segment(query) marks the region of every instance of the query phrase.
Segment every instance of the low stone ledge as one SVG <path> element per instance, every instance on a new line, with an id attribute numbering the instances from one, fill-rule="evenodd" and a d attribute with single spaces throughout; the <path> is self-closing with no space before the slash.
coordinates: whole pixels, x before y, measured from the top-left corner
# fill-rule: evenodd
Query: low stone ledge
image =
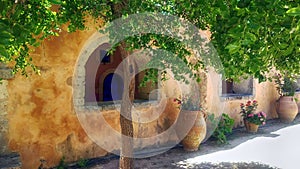
<path id="1" fill-rule="evenodd" d="M 81 106 L 79 107 L 80 109 L 78 110 L 83 110 L 94 111 L 96 110 L 101 111 L 106 111 L 120 109 L 121 107 L 121 101 L 109 101 L 105 102 L 88 102 L 83 105 L 85 106 Z M 133 106 L 135 106 L 135 108 L 143 108 L 151 106 L 154 106 L 158 104 L 160 102 L 157 100 L 134 100 Z"/>
<path id="2" fill-rule="evenodd" d="M 255 98 L 254 97 L 254 95 L 250 94 L 224 94 L 220 96 L 221 100 L 221 101 L 225 101 L 238 100 L 245 100 L 243 99 L 247 100 Z"/>
<path id="3" fill-rule="evenodd" d="M 4 155 L 0 155 L 0 169 L 21 169 L 21 164 L 22 166 L 20 156 L 18 153 L 12 153 L 10 154 Z"/>
<path id="4" fill-rule="evenodd" d="M 9 67 L 0 66 L 0 78 L 3 79 L 7 80 L 10 79 L 14 78 L 14 75 L 12 73 L 12 69 L 8 68 Z"/>

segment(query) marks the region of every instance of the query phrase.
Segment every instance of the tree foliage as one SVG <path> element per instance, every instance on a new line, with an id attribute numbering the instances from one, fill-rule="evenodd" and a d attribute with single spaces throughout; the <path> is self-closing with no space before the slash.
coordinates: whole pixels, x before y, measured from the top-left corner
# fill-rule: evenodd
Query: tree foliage
<path id="1" fill-rule="evenodd" d="M 209 29 L 212 35 L 211 40 L 218 53 L 225 72 L 225 77 L 236 80 L 242 77 L 253 76 L 264 82 L 268 78 L 267 73 L 274 68 L 284 74 L 299 75 L 300 69 L 300 59 L 299 55 L 300 49 L 300 6 L 300 0 L 170 0 L 166 1 L 158 0 L 1 0 L 0 5 L 0 62 L 7 63 L 14 65 L 13 73 L 20 72 L 25 76 L 28 65 L 38 72 L 29 53 L 45 39 L 51 36 L 58 36 L 64 24 L 68 25 L 68 31 L 72 32 L 85 29 L 87 20 L 93 18 L 95 22 L 101 20 L 100 29 L 104 24 L 120 17 L 126 17 L 131 14 L 135 14 L 147 12 L 156 12 L 165 15 L 173 15 L 191 23 L 201 29 Z M 199 45 L 185 46 L 185 42 L 173 37 L 148 32 L 125 38 L 122 42 L 130 50 L 147 48 L 151 50 L 156 49 L 168 50 L 189 67 L 194 72 L 205 67 L 210 59 L 198 60 L 194 63 L 190 63 L 187 58 L 191 53 L 190 48 L 199 48 Z M 156 81 L 157 71 L 149 69 L 145 81 Z M 175 79 L 184 79 L 181 73 L 190 71 L 174 67 Z M 159 58 L 148 64 L 165 63 L 161 66 L 168 66 L 170 56 L 163 59 Z M 120 35 L 110 32 L 111 40 Z M 158 24 L 155 29 L 169 29 Z M 197 73 L 191 73 L 190 77 L 198 79 Z M 193 35 L 194 29 L 190 29 L 189 35 Z M 171 29 L 176 29 L 176 25 L 172 25 Z M 191 39 L 197 42 L 201 42 L 196 39 Z"/>
<path id="2" fill-rule="evenodd" d="M 31 63 L 32 59 L 29 54 L 35 47 L 39 46 L 44 39 L 51 36 L 58 36 L 61 31 L 61 26 L 64 24 L 68 24 L 68 31 L 73 32 L 77 30 L 83 30 L 85 27 L 85 23 L 88 15 L 92 16 L 96 19 L 105 17 L 108 18 L 106 12 L 108 7 L 104 4 L 97 1 L 86 0 L 78 1 L 43 0 L 19 0 L 14 1 L 10 0 L 4 0 L 0 2 L 0 62 L 7 63 L 13 62 L 14 66 L 13 73 L 20 71 L 23 75 L 27 75 L 26 68 L 28 66 L 32 67 L 37 72 L 36 66 Z"/>
<path id="3" fill-rule="evenodd" d="M 121 15 L 126 16 L 130 14 L 146 12 L 157 12 L 179 16 L 192 23 L 202 29 L 210 29 L 212 33 L 212 41 L 220 56 L 225 72 L 226 77 L 236 79 L 242 76 L 253 75 L 261 81 L 267 80 L 266 74 L 273 67 L 280 71 L 292 74 L 299 74 L 300 67 L 299 63 L 300 59 L 299 54 L 299 27 L 300 23 L 299 18 L 299 0 L 266 0 L 262 1 L 250 0 L 216 0 L 210 1 L 206 0 L 202 1 L 196 0 L 183 1 L 137 0 L 132 1 L 106 0 L 97 1 L 93 0 L 78 0 L 74 1 L 58 0 L 18 0 L 14 1 L 8 0 L 4 0 L 0 2 L 0 55 L 1 53 L 0 61 L 5 63 L 14 62 L 14 72 L 20 71 L 25 75 L 27 66 L 35 67 L 31 63 L 32 59 L 29 54 L 32 47 L 37 47 L 46 37 L 59 35 L 62 24 L 68 24 L 68 31 L 72 32 L 78 30 L 84 30 L 87 16 L 91 16 L 96 20 L 101 18 L 105 23 L 119 17 L 115 14 L 118 9 Z M 137 48 L 143 47 L 150 41 L 164 42 L 160 46 L 173 50 L 184 51 L 180 43 L 173 43 L 174 40 L 166 41 L 166 37 L 147 34 L 139 37 L 134 37 L 128 40 L 132 44 L 129 46 Z M 119 5 L 120 9 L 113 8 Z"/>
<path id="4" fill-rule="evenodd" d="M 300 70 L 300 58 L 299 54 L 300 50 L 299 41 L 299 28 L 300 24 L 299 15 L 299 8 L 294 8 L 299 6 L 300 1 L 298 0 L 289 1 L 283 0 L 266 0 L 262 1 L 250 0 L 241 0 L 221 1 L 218 2 L 219 9 L 216 16 L 216 22 L 211 23 L 212 36 L 212 41 L 218 52 L 222 61 L 225 71 L 226 77 L 236 79 L 243 76 L 252 75 L 261 81 L 265 81 L 267 77 L 267 73 L 273 68 L 285 74 L 299 74 Z"/>

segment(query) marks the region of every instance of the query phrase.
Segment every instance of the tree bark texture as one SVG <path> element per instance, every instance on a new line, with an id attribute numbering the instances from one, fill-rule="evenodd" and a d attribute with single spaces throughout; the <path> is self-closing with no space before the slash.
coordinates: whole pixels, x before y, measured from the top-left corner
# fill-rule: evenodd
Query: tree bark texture
<path id="1" fill-rule="evenodd" d="M 134 64 L 130 63 L 130 58 L 128 57 L 129 53 L 125 48 L 126 46 L 125 42 L 121 42 L 119 48 L 121 56 L 125 60 L 123 66 L 123 74 L 124 88 L 123 92 L 122 99 L 120 114 L 120 121 L 122 145 L 121 146 L 120 154 L 119 169 L 129 169 L 133 168 L 133 160 L 132 156 L 133 148 L 133 130 L 132 115 L 131 111 L 134 98 L 135 81 L 134 76 Z M 127 8 L 128 0 L 124 0 L 118 3 L 110 3 L 111 8 L 113 15 L 117 18 L 122 17 L 122 10 Z M 118 25 L 121 26 L 123 25 Z"/>
<path id="2" fill-rule="evenodd" d="M 119 45 L 120 52 L 124 59 L 123 69 L 124 87 L 124 92 L 123 92 L 120 116 L 120 120 L 122 139 L 122 143 L 120 157 L 119 168 L 122 169 L 129 169 L 133 168 L 133 158 L 131 158 L 133 154 L 133 130 L 132 115 L 131 111 L 134 98 L 135 81 L 134 76 L 134 64 L 130 62 L 130 57 L 126 57 L 128 56 L 128 51 L 126 51 L 125 47 L 125 43 L 121 43 L 120 47 Z"/>

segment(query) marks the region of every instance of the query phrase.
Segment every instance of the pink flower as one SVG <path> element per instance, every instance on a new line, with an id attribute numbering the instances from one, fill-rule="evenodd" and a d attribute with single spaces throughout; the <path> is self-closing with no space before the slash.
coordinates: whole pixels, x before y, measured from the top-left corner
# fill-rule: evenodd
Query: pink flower
<path id="1" fill-rule="evenodd" d="M 253 114 L 248 114 L 248 117 L 253 117 L 255 115 Z"/>
<path id="2" fill-rule="evenodd" d="M 261 113 L 265 118 L 267 116 L 266 113 L 262 112 Z"/>
<path id="3" fill-rule="evenodd" d="M 251 103 L 250 99 L 247 103 L 247 104 L 251 104 Z"/>
<path id="4" fill-rule="evenodd" d="M 253 100 L 253 103 L 257 103 L 257 101 L 255 100 Z"/>
<path id="5" fill-rule="evenodd" d="M 266 123 L 267 122 L 262 122 L 262 125 L 265 125 Z"/>

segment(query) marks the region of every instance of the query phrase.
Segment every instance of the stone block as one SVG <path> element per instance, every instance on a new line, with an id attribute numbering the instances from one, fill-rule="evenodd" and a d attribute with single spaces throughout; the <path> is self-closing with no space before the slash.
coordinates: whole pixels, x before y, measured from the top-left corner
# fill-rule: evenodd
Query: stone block
<path id="1" fill-rule="evenodd" d="M 8 129 L 8 121 L 6 117 L 7 116 L 0 115 L 0 133 L 6 133 Z"/>
<path id="2" fill-rule="evenodd" d="M 74 106 L 76 107 L 80 106 L 78 107 L 83 106 L 84 106 L 84 99 L 74 99 L 73 102 Z"/>
<path id="3" fill-rule="evenodd" d="M 6 99 L 7 99 L 8 95 L 7 88 L 7 80 L 2 80 L 0 86 L 0 103 L 1 101 L 1 100 Z"/>
<path id="4" fill-rule="evenodd" d="M 10 79 L 14 78 L 14 75 L 12 74 L 12 70 L 8 68 L 0 68 L 0 78 L 5 79 Z"/>
<path id="5" fill-rule="evenodd" d="M 5 101 L 1 101 L 0 99 L 0 118 L 2 115 L 6 115 L 7 113 L 7 103 L 9 102 Z"/>
<path id="6" fill-rule="evenodd" d="M 0 114 L 0 154 L 3 154 L 9 152 L 8 147 L 8 141 L 7 137 L 8 127 L 8 119 L 7 121 L 6 116 L 1 116 Z"/>
<path id="7" fill-rule="evenodd" d="M 9 152 L 8 147 L 8 141 L 6 133 L 1 133 L 0 131 L 0 155 L 3 154 L 8 153 Z"/>

